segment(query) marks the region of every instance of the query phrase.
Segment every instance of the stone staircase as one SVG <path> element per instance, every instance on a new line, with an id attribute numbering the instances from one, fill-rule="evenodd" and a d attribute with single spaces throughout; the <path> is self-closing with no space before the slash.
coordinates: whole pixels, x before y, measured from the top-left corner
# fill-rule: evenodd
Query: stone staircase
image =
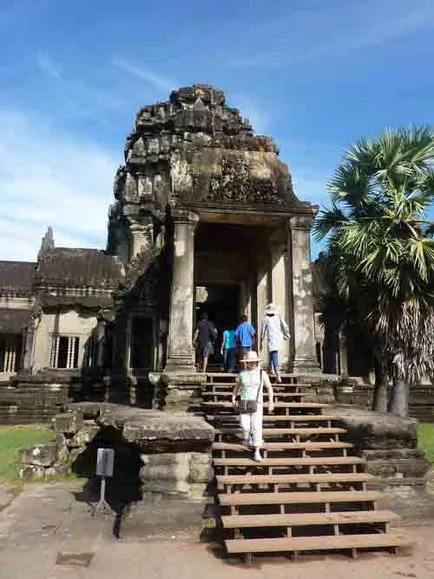
<path id="1" fill-rule="evenodd" d="M 377 503 L 386 497 L 383 493 L 366 489 L 375 478 L 364 471 L 364 460 L 354 455 L 352 445 L 341 441 L 339 437 L 347 431 L 336 425 L 336 417 L 327 415 L 327 405 L 313 402 L 309 394 L 309 385 L 298 383 L 296 376 L 282 375 L 282 385 L 273 384 L 275 399 L 275 412 L 270 416 L 264 404 L 264 441 L 262 463 L 256 463 L 251 458 L 251 451 L 242 445 L 238 419 L 231 406 L 231 395 L 235 379 L 235 374 L 209 373 L 207 377 L 207 387 L 203 394 L 202 408 L 207 419 L 216 428 L 216 439 L 213 446 L 213 462 L 216 480 L 221 527 L 228 555 L 243 555 L 249 562 L 256 553 L 286 553 L 295 558 L 301 552 L 345 551 L 355 557 L 358 551 L 385 549 L 395 552 L 397 548 L 406 544 L 404 536 L 389 531 L 389 523 L 399 517 L 388 510 L 377 510 Z"/>

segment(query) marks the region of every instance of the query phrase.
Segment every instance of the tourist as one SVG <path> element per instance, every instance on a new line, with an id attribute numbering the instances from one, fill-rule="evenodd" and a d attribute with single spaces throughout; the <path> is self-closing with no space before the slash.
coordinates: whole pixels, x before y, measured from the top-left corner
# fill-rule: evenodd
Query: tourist
<path id="1" fill-rule="evenodd" d="M 263 388 L 266 387 L 268 392 L 268 410 L 270 414 L 274 411 L 273 390 L 268 376 L 266 372 L 260 368 L 257 352 L 250 350 L 242 360 L 245 366 L 238 376 L 234 388 L 232 398 L 232 404 L 239 411 L 240 419 L 240 423 L 243 433 L 243 444 L 247 447 L 253 447 L 254 452 L 253 458 L 257 463 L 262 460 L 260 449 L 263 443 L 262 437 L 263 425 Z M 237 404 L 237 397 L 239 393 L 240 399 Z"/>
<path id="2" fill-rule="evenodd" d="M 198 370 L 206 373 L 207 369 L 209 356 L 211 356 L 214 352 L 214 347 L 213 345 L 217 338 L 217 331 L 213 323 L 208 318 L 208 314 L 204 312 L 201 316 L 200 320 L 197 325 L 193 339 L 193 345 L 196 349 L 198 365 Z"/>
<path id="3" fill-rule="evenodd" d="M 223 338 L 221 348 L 221 353 L 223 356 L 223 367 L 225 372 L 234 372 L 236 363 L 236 331 L 233 329 L 228 329 L 223 331 Z"/>
<path id="4" fill-rule="evenodd" d="M 265 309 L 264 316 L 261 326 L 260 341 L 260 349 L 262 350 L 264 338 L 266 340 L 269 353 L 270 373 L 276 375 L 276 383 L 281 383 L 281 379 L 279 371 L 279 364 L 278 353 L 282 340 L 289 340 L 290 334 L 288 326 L 284 319 L 278 314 L 276 306 L 272 303 L 269 303 Z"/>
<path id="5" fill-rule="evenodd" d="M 244 314 L 241 318 L 241 321 L 236 330 L 236 334 L 237 344 L 240 351 L 240 357 L 244 358 L 247 353 L 253 349 L 254 344 L 256 336 L 256 332 L 254 328 L 248 321 L 248 317 Z"/>

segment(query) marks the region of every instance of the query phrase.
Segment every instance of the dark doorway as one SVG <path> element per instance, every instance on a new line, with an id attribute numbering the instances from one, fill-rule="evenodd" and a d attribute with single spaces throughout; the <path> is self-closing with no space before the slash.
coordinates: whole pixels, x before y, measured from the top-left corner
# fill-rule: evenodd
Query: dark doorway
<path id="1" fill-rule="evenodd" d="M 153 320 L 149 317 L 135 316 L 132 318 L 131 339 L 131 353 L 130 368 L 137 370 L 152 370 L 153 352 Z"/>
<path id="2" fill-rule="evenodd" d="M 206 312 L 211 320 L 216 326 L 218 333 L 218 341 L 215 345 L 215 352 L 209 361 L 214 370 L 222 366 L 222 357 L 220 353 L 223 331 L 227 329 L 236 328 L 240 315 L 239 307 L 240 299 L 240 288 L 238 285 L 220 284 L 210 284 L 206 286 L 197 286 L 196 291 L 196 322 L 198 321 L 202 312 Z"/>

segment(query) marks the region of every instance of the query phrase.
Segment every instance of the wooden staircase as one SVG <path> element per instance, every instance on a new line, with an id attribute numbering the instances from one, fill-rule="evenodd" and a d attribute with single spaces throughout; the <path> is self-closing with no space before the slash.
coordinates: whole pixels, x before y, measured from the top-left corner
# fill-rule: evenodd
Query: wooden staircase
<path id="1" fill-rule="evenodd" d="M 387 549 L 393 552 L 399 547 L 407 544 L 403 536 L 389 532 L 389 523 L 399 517 L 387 510 L 377 510 L 377 502 L 385 498 L 383 493 L 366 489 L 368 484 L 374 480 L 373 476 L 364 472 L 364 462 L 360 457 L 354 456 L 352 445 L 341 441 L 339 437 L 347 431 L 337 424 L 336 417 L 327 415 L 327 405 L 314 402 L 303 402 L 309 393 L 309 384 L 299 384 L 294 376 L 283 375 L 281 385 L 273 384 L 275 396 L 275 412 L 270 416 L 264 403 L 264 445 L 262 449 L 263 460 L 259 463 L 252 461 L 252 452 L 240 443 L 241 432 L 238 426 L 238 415 L 233 412 L 231 397 L 235 379 L 235 374 L 209 373 L 207 377 L 207 387 L 203 394 L 202 410 L 207 419 L 216 429 L 213 454 L 221 526 L 228 554 L 242 554 L 249 562 L 255 553 L 288 553 L 295 558 L 300 552 L 345 551 L 355 557 L 359 550 Z"/>

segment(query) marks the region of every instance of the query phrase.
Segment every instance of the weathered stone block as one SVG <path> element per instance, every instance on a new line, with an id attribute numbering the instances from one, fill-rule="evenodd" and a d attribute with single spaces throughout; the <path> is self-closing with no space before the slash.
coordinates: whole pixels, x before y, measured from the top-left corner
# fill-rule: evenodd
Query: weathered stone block
<path id="1" fill-rule="evenodd" d="M 31 465 L 26 465 L 19 469 L 19 475 L 20 479 L 27 480 L 35 479 L 40 480 L 45 477 L 45 468 L 41 466 Z"/>
<path id="2" fill-rule="evenodd" d="M 68 445 L 70 448 L 83 447 L 87 444 L 91 442 L 96 435 L 100 430 L 100 426 L 90 424 L 86 424 L 77 432 L 75 434 L 72 438 L 68 440 Z"/>
<path id="3" fill-rule="evenodd" d="M 360 449 L 417 448 L 417 438 L 416 421 L 412 419 L 398 417 L 388 413 L 379 413 L 344 405 L 328 408 L 326 413 L 335 415 L 343 427 L 347 429 L 347 433 L 343 438 L 348 441 L 353 443 Z"/>
<path id="4" fill-rule="evenodd" d="M 143 483 L 143 492 L 159 492 L 165 494 L 187 494 L 189 491 L 189 485 L 188 481 L 190 466 L 190 453 L 163 453 L 165 454 L 147 455 L 141 455 L 142 460 L 145 464 L 140 471 L 140 479 Z"/>
<path id="5" fill-rule="evenodd" d="M 62 414 L 57 414 L 53 419 L 53 426 L 56 433 L 70 434 L 74 434 L 83 427 L 83 415 L 78 412 L 70 412 Z"/>
<path id="6" fill-rule="evenodd" d="M 56 461 L 58 453 L 58 450 L 56 442 L 52 442 L 39 445 L 35 445 L 25 449 L 20 450 L 19 457 L 21 464 L 45 467 L 53 465 Z"/>
<path id="7" fill-rule="evenodd" d="M 57 464 L 52 466 L 45 469 L 45 478 L 56 477 L 65 477 L 71 474 L 71 465 L 69 464 Z"/>
<path id="8" fill-rule="evenodd" d="M 212 459 L 210 454 L 202 453 L 191 453 L 190 464 L 189 481 L 192 483 L 207 483 L 213 480 L 214 476 L 214 472 L 212 466 Z"/>

